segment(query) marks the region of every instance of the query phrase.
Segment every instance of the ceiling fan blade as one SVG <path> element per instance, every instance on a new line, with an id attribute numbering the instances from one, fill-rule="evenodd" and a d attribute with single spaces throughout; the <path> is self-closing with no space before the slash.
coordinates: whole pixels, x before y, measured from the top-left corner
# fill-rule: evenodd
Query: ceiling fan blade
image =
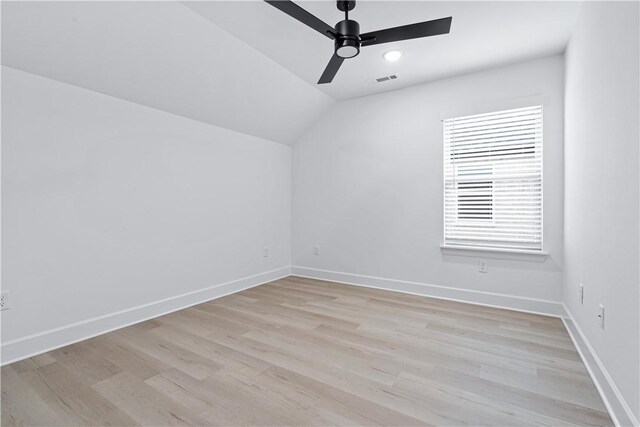
<path id="1" fill-rule="evenodd" d="M 287 0 L 264 0 L 264 1 L 304 24 L 312 28 L 331 39 L 335 39 L 335 29 L 326 23 L 299 6 L 291 1 Z"/>
<path id="2" fill-rule="evenodd" d="M 411 39 L 431 36 L 445 34 L 449 33 L 452 20 L 452 16 L 440 19 L 402 26 L 366 33 L 360 35 L 362 46 L 366 46 Z"/>
<path id="3" fill-rule="evenodd" d="M 334 53 L 324 71 L 318 82 L 320 84 L 330 83 L 333 79 L 338 71 L 344 60 L 345 59 Z"/>

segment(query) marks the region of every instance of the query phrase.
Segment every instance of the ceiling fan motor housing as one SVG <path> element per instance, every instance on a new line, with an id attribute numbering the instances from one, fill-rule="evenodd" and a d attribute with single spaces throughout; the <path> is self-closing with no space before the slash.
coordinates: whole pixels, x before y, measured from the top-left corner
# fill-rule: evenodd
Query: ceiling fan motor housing
<path id="1" fill-rule="evenodd" d="M 358 22 L 346 19 L 337 23 L 335 26 L 335 30 L 339 35 L 335 40 L 335 51 L 337 55 L 343 58 L 352 58 L 358 55 L 360 50 L 360 30 Z"/>

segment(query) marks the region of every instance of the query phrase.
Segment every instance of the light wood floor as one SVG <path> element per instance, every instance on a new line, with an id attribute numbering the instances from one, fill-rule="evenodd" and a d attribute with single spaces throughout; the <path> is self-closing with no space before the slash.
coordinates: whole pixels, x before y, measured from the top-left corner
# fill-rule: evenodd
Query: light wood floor
<path id="1" fill-rule="evenodd" d="M 2 425 L 471 425 L 613 425 L 606 410 L 560 319 L 300 278 L 289 277 L 37 356 L 2 368 Z"/>

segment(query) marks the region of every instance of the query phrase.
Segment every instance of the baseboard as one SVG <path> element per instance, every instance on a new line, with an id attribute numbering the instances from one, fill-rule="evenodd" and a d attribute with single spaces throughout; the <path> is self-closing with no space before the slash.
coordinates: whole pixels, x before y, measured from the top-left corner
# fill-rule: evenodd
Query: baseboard
<path id="1" fill-rule="evenodd" d="M 562 319 L 569 334 L 601 396 L 604 403 L 616 426 L 639 426 L 640 424 L 634 415 L 604 366 L 579 326 L 566 306 L 563 303 L 563 314 Z"/>
<path id="2" fill-rule="evenodd" d="M 374 288 L 394 291 L 435 298 L 519 311 L 557 317 L 562 317 L 562 303 L 554 301 L 521 297 L 503 294 L 486 292 L 407 281 L 361 275 L 297 266 L 292 266 L 292 275 Z"/>
<path id="3" fill-rule="evenodd" d="M 1 360 L 0 365 L 4 365 L 49 351 L 137 323 L 227 295 L 285 277 L 289 276 L 291 272 L 290 266 L 273 270 L 201 289 L 117 312 L 49 330 L 3 343 L 0 348 Z"/>

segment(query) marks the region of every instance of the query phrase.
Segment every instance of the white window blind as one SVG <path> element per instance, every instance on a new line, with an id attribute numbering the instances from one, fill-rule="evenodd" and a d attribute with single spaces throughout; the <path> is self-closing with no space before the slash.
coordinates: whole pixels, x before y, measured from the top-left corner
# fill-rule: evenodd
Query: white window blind
<path id="1" fill-rule="evenodd" d="M 446 246 L 459 246 L 513 250 L 542 251 L 542 106 L 536 106 L 449 119 L 444 120 L 444 242 Z"/>

